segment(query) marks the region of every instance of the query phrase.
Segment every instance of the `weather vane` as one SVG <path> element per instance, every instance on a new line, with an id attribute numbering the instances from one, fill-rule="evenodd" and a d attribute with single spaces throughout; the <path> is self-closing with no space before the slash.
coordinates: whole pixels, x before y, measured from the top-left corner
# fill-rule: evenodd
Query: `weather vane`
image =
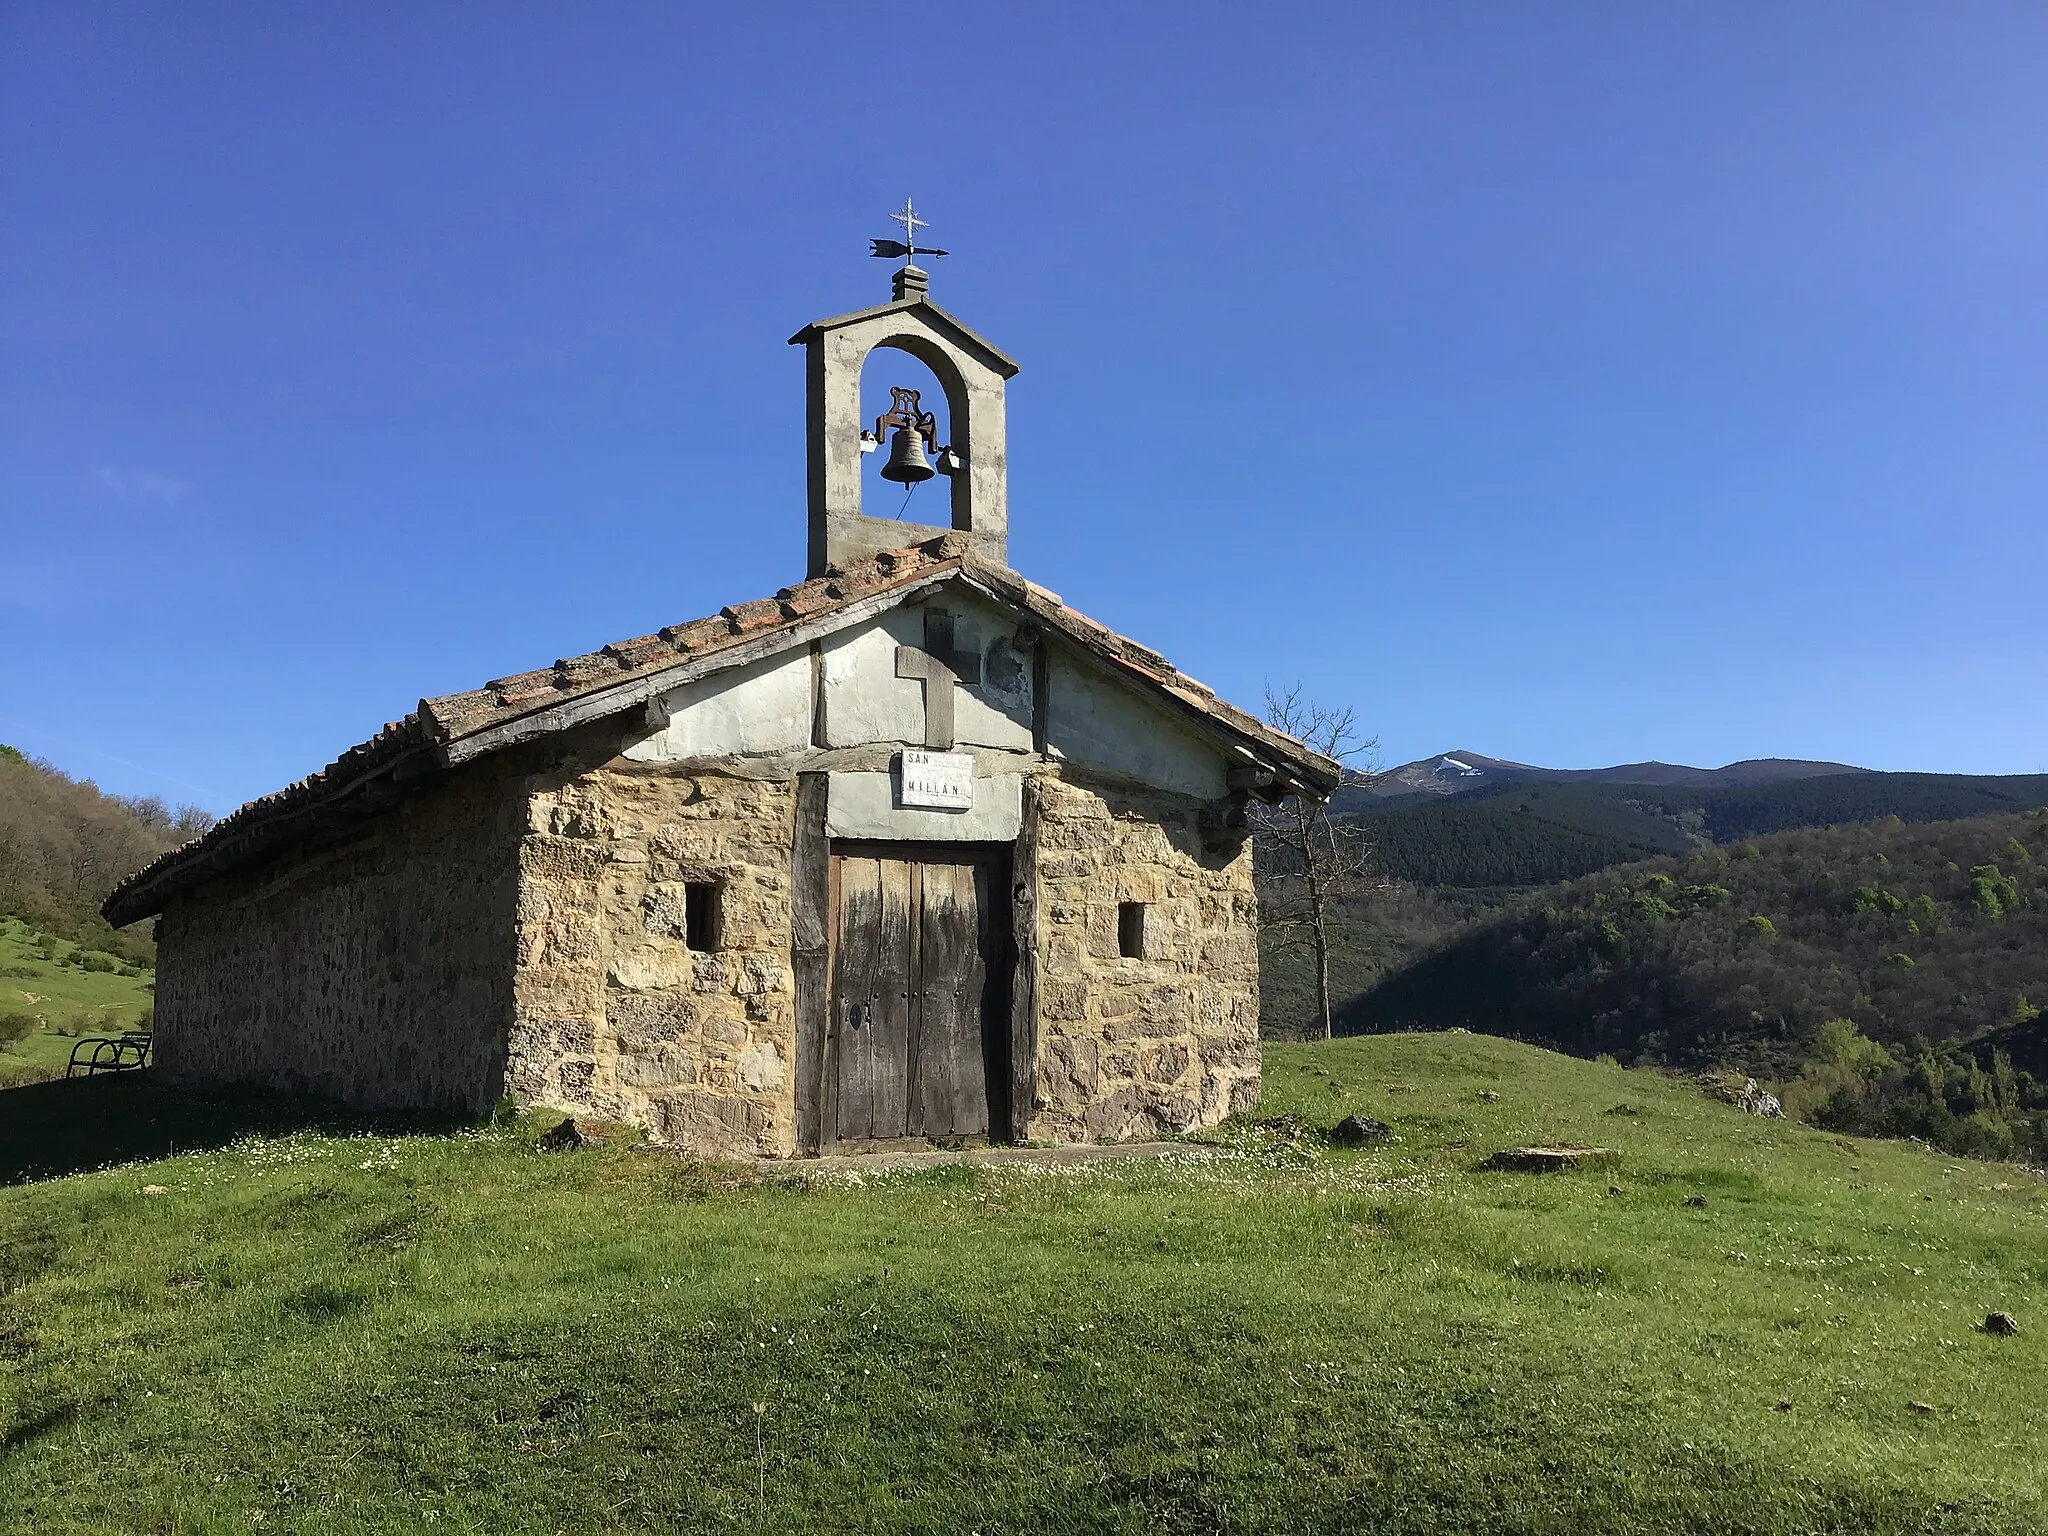
<path id="1" fill-rule="evenodd" d="M 930 227 L 929 222 L 916 217 L 911 197 L 906 196 L 905 208 L 888 216 L 904 227 L 904 240 L 870 239 L 871 256 L 884 259 L 903 258 L 911 260 L 918 256 L 946 257 L 949 253 L 943 249 L 918 246 L 915 242 L 918 230 Z"/>

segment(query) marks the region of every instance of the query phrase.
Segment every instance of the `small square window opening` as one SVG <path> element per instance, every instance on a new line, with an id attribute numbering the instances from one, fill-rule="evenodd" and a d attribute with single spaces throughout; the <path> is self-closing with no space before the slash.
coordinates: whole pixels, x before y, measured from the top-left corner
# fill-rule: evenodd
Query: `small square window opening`
<path id="1" fill-rule="evenodd" d="M 692 881 L 685 884 L 684 938 L 687 949 L 697 952 L 714 952 L 720 947 L 722 892 L 721 884 L 713 881 Z"/>
<path id="2" fill-rule="evenodd" d="M 1120 956 L 1124 958 L 1145 959 L 1145 934 L 1147 903 L 1134 901 L 1119 902 L 1118 911 L 1118 940 Z"/>

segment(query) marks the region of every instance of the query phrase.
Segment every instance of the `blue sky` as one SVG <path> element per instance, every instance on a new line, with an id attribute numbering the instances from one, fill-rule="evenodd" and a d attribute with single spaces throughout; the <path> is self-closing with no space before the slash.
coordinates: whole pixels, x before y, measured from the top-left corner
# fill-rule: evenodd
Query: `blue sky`
<path id="1" fill-rule="evenodd" d="M 2034 3 L 929 6 L 388 4 L 109 6 L 12 0 L 0 28 L 0 737 L 112 788 L 225 808 L 307 772 L 417 701 L 767 593 L 804 574 L 800 324 L 886 298 L 888 266 L 864 253 L 908 191 L 935 224 L 934 296 L 1023 362 L 1009 398 L 1013 563 L 1247 705 L 1274 681 L 1356 709 L 1392 763 L 1454 747 L 1558 766 L 1784 755 L 1962 772 L 2048 771 L 2040 589 L 2048 542 L 2048 11 Z"/>

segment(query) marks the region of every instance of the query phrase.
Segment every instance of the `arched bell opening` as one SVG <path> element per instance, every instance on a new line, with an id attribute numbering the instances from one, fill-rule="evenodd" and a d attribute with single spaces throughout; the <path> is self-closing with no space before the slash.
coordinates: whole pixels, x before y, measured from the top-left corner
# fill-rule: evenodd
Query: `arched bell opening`
<path id="1" fill-rule="evenodd" d="M 860 511 L 867 517 L 968 530 L 972 521 L 972 504 L 965 470 L 970 451 L 966 392 L 957 369 L 945 352 L 920 336 L 906 335 L 877 341 L 862 361 L 859 386 L 861 433 Z"/>
<path id="2" fill-rule="evenodd" d="M 1008 561 L 1004 449 L 1005 383 L 1018 370 L 1013 362 L 922 297 L 815 323 L 791 339 L 807 349 L 810 570 L 813 575 L 946 531 L 961 533 L 976 556 L 999 565 Z M 905 503 L 906 480 L 880 473 L 891 462 L 893 427 L 876 423 L 897 404 L 890 385 L 919 390 L 916 415 L 930 417 L 922 461 L 933 475 Z M 932 447 L 954 450 L 943 465 Z M 863 453 L 863 432 L 874 437 L 872 451 Z M 907 446 L 897 466 L 912 468 Z M 936 391 L 926 394 L 927 371 Z M 867 366 L 876 351 L 889 354 Z"/>

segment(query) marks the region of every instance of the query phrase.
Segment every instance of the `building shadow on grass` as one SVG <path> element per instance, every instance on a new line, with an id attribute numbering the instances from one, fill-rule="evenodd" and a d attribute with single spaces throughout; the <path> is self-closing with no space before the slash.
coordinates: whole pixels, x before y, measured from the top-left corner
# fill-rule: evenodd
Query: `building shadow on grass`
<path id="1" fill-rule="evenodd" d="M 476 1123 L 476 1116 L 440 1111 L 370 1114 L 322 1100 L 292 1097 L 251 1089 L 175 1089 L 155 1083 L 147 1071 L 43 1082 L 0 1089 L 0 1185 L 16 1184 L 185 1152 L 218 1149 L 250 1135 L 276 1136 L 309 1129 L 331 1134 L 443 1133 Z"/>

